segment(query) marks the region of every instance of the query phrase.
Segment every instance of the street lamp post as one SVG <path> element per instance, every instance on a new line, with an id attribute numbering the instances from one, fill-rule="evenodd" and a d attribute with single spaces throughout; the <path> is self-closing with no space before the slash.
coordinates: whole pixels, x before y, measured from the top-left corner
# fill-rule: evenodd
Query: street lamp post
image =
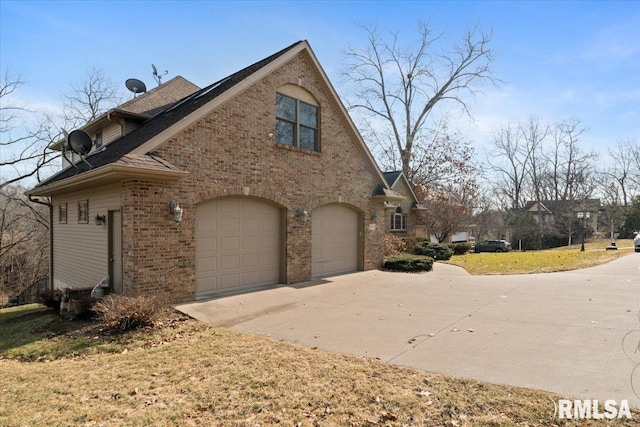
<path id="1" fill-rule="evenodd" d="M 586 229 L 586 220 L 590 218 L 590 212 L 579 212 L 578 211 L 577 216 L 578 219 L 582 219 L 583 230 L 582 236 L 581 251 L 585 251 L 585 247 Z"/>

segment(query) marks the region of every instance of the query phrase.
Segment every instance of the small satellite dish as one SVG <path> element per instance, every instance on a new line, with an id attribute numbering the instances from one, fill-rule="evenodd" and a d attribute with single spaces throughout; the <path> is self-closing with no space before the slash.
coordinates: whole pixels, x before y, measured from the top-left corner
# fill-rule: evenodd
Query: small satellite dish
<path id="1" fill-rule="evenodd" d="M 166 69 L 163 74 L 159 74 L 155 65 L 153 64 L 151 64 L 153 72 L 153 76 L 157 83 L 160 85 L 162 84 L 161 80 L 164 75 L 168 74 L 168 72 Z"/>
<path id="2" fill-rule="evenodd" d="M 73 151 L 81 156 L 86 156 L 90 151 L 93 144 L 91 137 L 85 132 L 81 130 L 74 130 L 69 134 L 67 139 L 70 147 Z"/>
<path id="3" fill-rule="evenodd" d="M 134 78 L 131 78 L 126 80 L 125 84 L 128 89 L 135 94 L 134 95 L 134 96 L 140 93 L 143 93 L 147 91 L 146 86 L 142 81 Z"/>

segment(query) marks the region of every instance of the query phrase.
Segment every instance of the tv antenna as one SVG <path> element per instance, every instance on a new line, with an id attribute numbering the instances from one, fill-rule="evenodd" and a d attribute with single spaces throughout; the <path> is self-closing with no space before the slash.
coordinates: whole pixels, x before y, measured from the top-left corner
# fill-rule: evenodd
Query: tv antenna
<path id="1" fill-rule="evenodd" d="M 146 85 L 140 80 L 133 78 L 131 78 L 126 80 L 125 84 L 127 88 L 128 89 L 132 92 L 134 93 L 134 98 L 135 98 L 137 94 L 146 92 L 147 90 Z"/>
<path id="2" fill-rule="evenodd" d="M 168 74 L 168 72 L 166 69 L 163 74 L 159 74 L 155 65 L 153 64 L 151 64 L 153 72 L 153 76 L 156 81 L 159 84 L 157 85 L 161 85 L 163 83 L 161 81 L 163 76 Z"/>

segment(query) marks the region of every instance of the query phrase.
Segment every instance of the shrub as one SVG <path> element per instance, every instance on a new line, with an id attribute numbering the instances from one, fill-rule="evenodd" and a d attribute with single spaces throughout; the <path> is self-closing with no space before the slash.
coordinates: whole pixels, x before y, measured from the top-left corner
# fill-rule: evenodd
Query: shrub
<path id="1" fill-rule="evenodd" d="M 431 243 L 427 241 L 416 244 L 415 249 L 415 253 L 418 255 L 423 255 L 428 256 L 436 260 L 449 260 L 453 254 L 453 252 L 447 245 L 438 243 Z"/>
<path id="2" fill-rule="evenodd" d="M 396 271 L 414 272 L 421 271 L 431 271 L 434 262 L 433 258 L 426 256 L 403 254 L 404 255 L 395 256 L 388 259 L 384 262 L 384 268 L 389 270 Z"/>
<path id="3" fill-rule="evenodd" d="M 428 238 L 411 236 L 409 237 L 402 238 L 405 243 L 406 247 L 406 252 L 408 253 L 415 254 L 415 245 L 424 242 L 428 242 L 431 240 Z"/>
<path id="4" fill-rule="evenodd" d="M 60 301 L 61 297 L 60 294 L 49 289 L 47 289 L 39 294 L 38 301 L 43 305 L 57 312 L 60 310 Z"/>
<path id="5" fill-rule="evenodd" d="M 141 296 L 137 297 L 131 297 L 119 295 L 109 295 L 96 303 L 93 309 L 98 315 L 107 328 L 124 331 L 128 331 L 147 326 L 152 326 L 166 307 L 155 298 Z"/>
<path id="6" fill-rule="evenodd" d="M 449 248 L 453 251 L 453 255 L 463 255 L 470 251 L 471 249 L 471 244 L 469 243 L 455 243 L 457 244 L 453 244 L 449 245 Z"/>
<path id="7" fill-rule="evenodd" d="M 396 236 L 389 234 L 387 234 L 384 239 L 384 255 L 385 257 L 397 255 L 406 251 L 406 245 L 404 240 Z"/>

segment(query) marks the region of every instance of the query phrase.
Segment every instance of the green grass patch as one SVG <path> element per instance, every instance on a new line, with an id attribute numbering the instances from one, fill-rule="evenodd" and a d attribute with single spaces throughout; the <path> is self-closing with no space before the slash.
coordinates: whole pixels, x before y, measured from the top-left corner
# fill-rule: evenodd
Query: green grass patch
<path id="1" fill-rule="evenodd" d="M 632 252 L 633 248 L 626 245 L 626 241 L 622 241 L 617 245 L 620 249 L 606 252 L 605 247 L 609 244 L 609 240 L 586 243 L 584 252 L 580 251 L 580 244 L 571 246 L 546 250 L 521 252 L 515 251 L 507 253 L 472 253 L 451 258 L 447 263 L 460 266 L 472 274 L 497 274 L 523 274 L 547 272 L 566 271 L 595 266 L 611 261 Z"/>

